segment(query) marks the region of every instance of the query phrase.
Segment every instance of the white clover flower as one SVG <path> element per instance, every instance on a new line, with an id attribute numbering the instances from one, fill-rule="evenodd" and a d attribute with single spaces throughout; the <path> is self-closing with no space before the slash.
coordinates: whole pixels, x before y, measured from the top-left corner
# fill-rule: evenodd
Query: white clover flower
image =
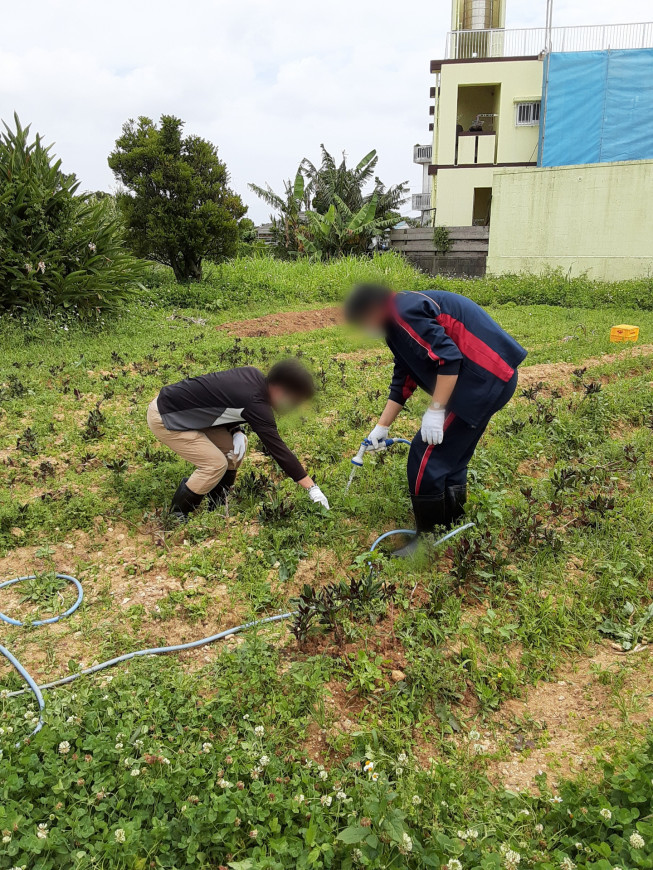
<path id="1" fill-rule="evenodd" d="M 3 844 L 7 844 L 11 842 L 11 838 L 12 839 L 10 834 L 4 834 L 2 838 L 2 842 Z"/>
<path id="2" fill-rule="evenodd" d="M 326 780 L 328 777 L 328 772 L 325 770 L 323 770 L 319 772 L 319 778 L 323 780 Z"/>
<path id="3" fill-rule="evenodd" d="M 303 803 L 305 800 L 305 796 L 302 794 L 296 794 L 293 800 L 299 804 Z"/>
<path id="4" fill-rule="evenodd" d="M 261 768 L 263 768 L 269 765 L 270 760 L 268 756 L 267 755 L 263 755 L 259 760 L 259 764 Z"/>
<path id="5" fill-rule="evenodd" d="M 226 779 L 222 778 L 222 779 L 218 780 L 218 786 L 224 789 L 232 787 L 232 783 Z"/>
<path id="6" fill-rule="evenodd" d="M 339 800 L 343 801 L 347 799 L 347 794 L 343 791 L 341 790 L 336 793 L 336 798 Z"/>
<path id="7" fill-rule="evenodd" d="M 331 806 L 332 802 L 332 797 L 329 795 L 323 795 L 320 800 L 321 804 L 328 807 Z"/>
<path id="8" fill-rule="evenodd" d="M 370 761 L 367 761 L 364 765 L 364 771 L 368 772 L 373 770 L 374 768 L 374 762 Z"/>
<path id="9" fill-rule="evenodd" d="M 141 771 L 139 768 L 135 767 L 130 772 L 132 777 L 137 777 L 140 775 Z"/>
<path id="10" fill-rule="evenodd" d="M 637 832 L 633 832 L 629 838 L 629 842 L 631 846 L 635 849 L 642 849 L 645 845 L 645 841 L 643 837 Z"/>
<path id="11" fill-rule="evenodd" d="M 612 814 L 609 808 L 602 808 L 599 813 L 599 814 L 602 818 L 606 820 L 610 820 L 612 818 Z"/>
<path id="12" fill-rule="evenodd" d="M 539 823 L 535 825 L 534 829 L 536 833 L 542 833 L 543 831 L 543 825 L 540 823 Z"/>
<path id="13" fill-rule="evenodd" d="M 47 824 L 43 823 L 39 823 L 37 827 L 37 837 L 40 839 L 46 839 L 48 835 L 48 829 Z"/>
<path id="14" fill-rule="evenodd" d="M 530 813 L 528 809 L 522 809 L 519 813 L 519 815 L 528 816 L 530 816 Z"/>
<path id="15" fill-rule="evenodd" d="M 400 765 L 404 765 L 408 761 L 408 757 L 406 753 L 402 751 L 399 755 L 397 759 L 397 760 Z"/>
<path id="16" fill-rule="evenodd" d="M 472 741 L 478 741 L 480 738 L 480 734 L 476 729 L 472 729 L 469 733 L 469 739 Z"/>
<path id="17" fill-rule="evenodd" d="M 46 265 L 44 261 L 39 261 L 37 268 L 37 272 L 40 271 L 44 274 L 46 267 Z"/>
<path id="18" fill-rule="evenodd" d="M 63 741 L 59 743 L 58 752 L 63 755 L 68 754 L 71 748 L 69 741 Z"/>
<path id="19" fill-rule="evenodd" d="M 92 254 L 96 252 L 96 246 L 93 242 L 89 242 L 88 247 Z"/>
<path id="20" fill-rule="evenodd" d="M 395 769 L 395 773 L 397 776 L 401 776 L 403 773 L 403 768 L 401 767 L 396 767 Z"/>
<path id="21" fill-rule="evenodd" d="M 126 838 L 126 834 L 124 829 L 119 828 L 114 831 L 114 837 L 117 843 L 124 843 Z"/>
<path id="22" fill-rule="evenodd" d="M 580 842 L 576 842 L 574 845 L 576 849 L 577 850 L 579 851 L 583 849 L 583 844 Z"/>
<path id="23" fill-rule="evenodd" d="M 144 742 L 142 739 L 138 739 L 134 741 L 133 745 L 138 748 L 142 748 L 144 746 Z"/>
<path id="24" fill-rule="evenodd" d="M 510 870 L 514 870 L 519 864 L 521 860 L 521 854 L 508 848 L 504 855 L 505 866 Z"/>
<path id="25" fill-rule="evenodd" d="M 211 751 L 212 747 L 212 743 L 208 742 L 204 742 L 202 745 L 202 752 L 207 754 Z"/>
<path id="26" fill-rule="evenodd" d="M 119 742 L 115 744 L 115 749 L 118 750 L 118 751 L 123 749 L 123 743 L 121 742 Z"/>
<path id="27" fill-rule="evenodd" d="M 413 842 L 410 836 L 405 832 L 403 832 L 401 844 L 399 847 L 399 851 L 403 854 L 406 854 L 412 851 L 413 847 Z"/>
<path id="28" fill-rule="evenodd" d="M 259 725 L 254 728 L 254 732 L 256 736 L 261 737 L 264 735 L 265 731 L 264 727 L 265 726 Z"/>
<path id="29" fill-rule="evenodd" d="M 163 758 L 163 763 L 167 765 L 170 765 L 170 759 L 166 757 Z"/>
<path id="30" fill-rule="evenodd" d="M 420 805 L 422 801 L 419 795 L 414 795 L 412 798 L 412 803 L 415 807 L 416 806 Z"/>
<path id="31" fill-rule="evenodd" d="M 354 850 L 353 848 L 352 854 L 353 860 L 357 863 L 361 863 L 363 858 L 363 853 L 359 848 L 355 848 Z"/>
<path id="32" fill-rule="evenodd" d="M 446 864 L 447 870 L 462 870 L 462 866 L 461 862 L 457 859 L 452 859 Z"/>
<path id="33" fill-rule="evenodd" d="M 559 865 L 560 870 L 575 870 L 576 864 L 566 855 L 561 861 Z"/>

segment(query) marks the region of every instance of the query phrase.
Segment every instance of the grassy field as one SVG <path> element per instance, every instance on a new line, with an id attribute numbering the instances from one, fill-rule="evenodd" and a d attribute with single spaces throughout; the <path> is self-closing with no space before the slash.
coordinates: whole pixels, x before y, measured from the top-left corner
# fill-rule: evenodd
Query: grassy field
<path id="1" fill-rule="evenodd" d="M 133 649 L 194 640 L 247 620 L 293 608 L 293 601 L 335 582 L 338 605 L 321 630 L 287 622 L 175 657 L 144 659 L 46 694 L 46 727 L 29 744 L 14 746 L 32 730 L 34 705 L 30 697 L 0 698 L 0 868 L 258 868 L 443 867 L 448 869 L 653 867 L 653 743 L 648 729 L 653 707 L 653 681 L 649 648 L 653 564 L 650 467 L 653 456 L 653 306 L 650 282 L 605 286 L 553 277 L 439 283 L 477 298 L 529 351 L 517 396 L 494 420 L 473 461 L 468 512 L 477 528 L 419 564 L 397 564 L 381 555 L 371 582 L 365 554 L 378 534 L 411 524 L 403 448 L 366 463 L 345 496 L 350 461 L 384 403 L 392 365 L 388 351 L 339 326 L 275 336 L 238 337 L 237 321 L 277 312 L 336 305 L 354 280 L 384 278 L 403 288 L 426 287 L 435 283 L 391 256 L 325 265 L 248 260 L 214 269 L 201 287 L 182 288 L 157 274 L 146 301 L 94 331 L 61 320 L 3 323 L 0 377 L 0 577 L 37 573 L 37 580 L 1 592 L 0 610 L 22 620 L 42 618 L 71 604 L 75 594 L 53 572 L 72 573 L 84 582 L 85 604 L 68 620 L 42 628 L 2 626 L 1 640 L 41 683 Z M 314 408 L 281 422 L 281 431 L 330 499 L 330 513 L 318 509 L 264 457 L 254 436 L 227 516 L 200 511 L 184 529 L 172 524 L 165 509 L 186 465 L 155 441 L 144 423 L 147 404 L 163 384 L 217 368 L 250 363 L 264 367 L 288 353 L 303 355 L 322 386 Z M 608 328 L 623 321 L 641 326 L 638 346 L 610 345 Z M 412 438 L 424 407 L 417 394 L 392 433 Z M 0 663 L 0 690 L 20 689 L 19 677 Z"/>

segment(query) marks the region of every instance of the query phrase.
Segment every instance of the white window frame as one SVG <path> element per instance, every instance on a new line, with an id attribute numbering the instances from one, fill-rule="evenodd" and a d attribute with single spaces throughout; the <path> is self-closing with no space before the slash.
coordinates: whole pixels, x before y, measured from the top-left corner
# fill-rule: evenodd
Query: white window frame
<path id="1" fill-rule="evenodd" d="M 519 101 L 515 103 L 515 127 L 538 126 L 540 122 L 541 104 L 541 100 L 530 100 L 528 101 Z"/>

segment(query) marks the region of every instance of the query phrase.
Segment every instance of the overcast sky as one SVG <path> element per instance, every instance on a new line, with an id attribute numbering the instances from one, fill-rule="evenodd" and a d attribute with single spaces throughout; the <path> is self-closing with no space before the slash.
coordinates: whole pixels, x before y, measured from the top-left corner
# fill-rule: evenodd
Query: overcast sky
<path id="1" fill-rule="evenodd" d="M 247 189 L 247 182 L 269 183 L 278 191 L 304 155 L 317 161 L 321 141 L 335 154 L 345 150 L 354 162 L 374 147 L 380 154 L 379 173 L 386 184 L 409 180 L 413 191 L 421 189 L 420 169 L 412 164 L 412 144 L 429 142 L 429 59 L 442 57 L 450 18 L 450 0 L 227 0 L 24 0 L 6 5 L 0 36 L 0 116 L 7 121 L 14 111 L 55 146 L 66 170 L 76 172 L 84 189 L 114 189 L 114 179 L 107 166 L 107 156 L 126 119 L 143 115 L 157 118 L 164 112 L 184 119 L 187 130 L 215 142 L 232 175 L 232 185 L 242 196 L 254 221 L 267 220 L 269 209 Z M 600 0 L 555 0 L 554 25 L 644 21 L 652 18 L 650 0 L 623 0 L 619 4 Z M 543 26 L 545 0 L 508 0 L 508 27 Z"/>

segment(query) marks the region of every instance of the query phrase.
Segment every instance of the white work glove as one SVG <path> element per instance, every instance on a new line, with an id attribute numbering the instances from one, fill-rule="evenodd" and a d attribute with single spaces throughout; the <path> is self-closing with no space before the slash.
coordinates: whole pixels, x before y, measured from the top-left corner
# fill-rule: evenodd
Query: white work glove
<path id="1" fill-rule="evenodd" d="M 233 449 L 227 453 L 227 458 L 237 462 L 241 462 L 246 453 L 248 442 L 246 435 L 241 431 L 236 431 L 233 435 Z"/>
<path id="2" fill-rule="evenodd" d="M 428 408 L 424 414 L 422 419 L 421 432 L 422 440 L 431 446 L 435 446 L 442 443 L 444 432 L 445 410 Z"/>
<path id="3" fill-rule="evenodd" d="M 377 424 L 370 433 L 367 438 L 371 443 L 373 450 L 379 449 L 379 442 L 387 438 L 389 431 L 389 427 L 383 426 Z"/>
<path id="4" fill-rule="evenodd" d="M 330 509 L 329 503 L 326 497 L 322 491 L 321 491 L 320 487 L 314 484 L 308 491 L 308 495 L 313 502 L 321 505 L 328 510 Z"/>

